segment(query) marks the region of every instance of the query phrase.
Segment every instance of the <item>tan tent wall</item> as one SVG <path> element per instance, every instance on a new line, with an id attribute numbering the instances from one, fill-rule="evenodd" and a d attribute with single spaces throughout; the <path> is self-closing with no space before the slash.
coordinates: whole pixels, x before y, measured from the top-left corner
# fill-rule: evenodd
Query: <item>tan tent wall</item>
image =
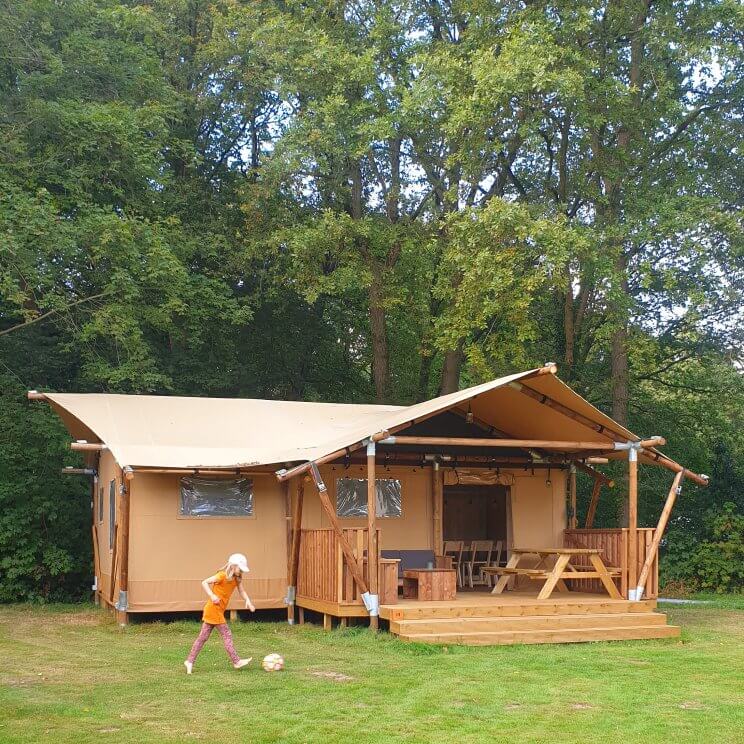
<path id="1" fill-rule="evenodd" d="M 247 556 L 251 570 L 245 581 L 245 588 L 258 609 L 285 607 L 287 556 L 285 502 L 281 486 L 272 474 L 252 474 L 254 485 L 254 516 L 249 518 L 204 518 L 182 517 L 178 516 L 179 475 L 137 473 L 132 481 L 130 524 L 129 587 L 129 611 L 134 612 L 155 612 L 201 610 L 206 600 L 199 582 L 217 571 L 231 552 L 244 552 Z M 230 605 L 230 609 L 240 609 L 244 605 L 236 591 Z"/>
<path id="2" fill-rule="evenodd" d="M 114 497 L 116 501 L 116 517 L 120 512 L 120 502 L 119 487 L 121 483 L 121 472 L 111 453 L 107 451 L 101 451 L 98 469 L 97 487 L 94 503 L 94 516 L 98 545 L 98 558 L 99 562 L 97 582 L 102 597 L 107 603 L 111 594 L 111 578 L 113 550 L 110 546 L 110 503 L 110 482 L 114 480 Z M 101 488 L 103 492 L 102 513 L 100 494 Z M 114 594 L 113 600 L 116 601 L 118 597 Z"/>
<path id="3" fill-rule="evenodd" d="M 287 533 L 286 504 L 282 487 L 271 474 L 254 474 L 254 518 L 186 518 L 178 516 L 179 476 L 138 472 L 131 483 L 129 578 L 129 612 L 156 612 L 200 610 L 205 601 L 199 581 L 218 570 L 230 552 L 241 551 L 247 553 L 251 570 L 244 586 L 258 608 L 283 608 L 287 582 Z M 566 478 L 564 471 L 551 471 L 551 486 L 546 485 L 547 472 L 501 471 L 510 481 L 510 544 L 521 547 L 561 545 L 566 524 L 565 498 Z M 411 549 L 434 549 L 431 468 L 378 467 L 378 476 L 401 479 L 403 517 L 378 519 L 382 550 Z M 118 504 L 119 470 L 108 452 L 101 453 L 99 485 L 104 489 L 103 521 L 98 520 L 98 499 L 95 510 L 101 568 L 99 584 L 106 599 L 110 592 L 111 552 L 108 540 L 108 491 L 110 479 L 114 478 Z M 311 483 L 307 483 L 302 526 L 306 528 L 331 527 Z M 320 469 L 333 504 L 336 499 L 336 480 L 340 477 L 366 477 L 365 467 L 324 466 Z M 341 519 L 343 527 L 366 527 L 365 519 Z M 235 609 L 243 607 L 237 593 L 229 606 Z M 295 498 L 297 484 L 292 482 L 291 491 Z"/>
<path id="4" fill-rule="evenodd" d="M 510 483 L 510 528 L 511 544 L 520 547 L 558 547 L 563 545 L 563 530 L 567 527 L 566 506 L 566 472 L 557 469 L 550 472 L 551 485 L 547 485 L 547 470 L 537 470 L 534 474 L 523 470 L 501 471 L 505 483 Z M 378 526 L 381 532 L 381 550 L 410 549 L 433 549 L 433 502 L 430 468 L 383 467 L 378 464 L 377 473 L 380 478 L 388 477 L 401 479 L 402 518 L 378 518 Z M 366 468 L 362 466 L 328 466 L 319 468 L 327 486 L 331 503 L 336 504 L 336 480 L 341 477 L 366 478 Z M 313 486 L 308 484 L 304 503 L 303 526 L 307 528 L 327 528 L 331 526 L 321 507 Z M 352 528 L 366 528 L 366 519 L 340 519 L 342 526 Z"/>
<path id="5" fill-rule="evenodd" d="M 393 478 L 401 480 L 402 508 L 402 518 L 378 518 L 377 523 L 380 533 L 380 550 L 414 549 L 433 550 L 433 533 L 431 479 L 431 469 L 425 468 L 385 467 L 378 463 L 377 478 Z M 332 527 L 321 506 L 313 484 L 308 485 L 303 507 L 303 527 L 312 529 Z M 360 466 L 326 466 L 320 468 L 332 504 L 336 505 L 336 482 L 338 478 L 366 478 L 366 467 Z M 341 518 L 340 522 L 343 528 L 367 528 L 367 518 Z"/>
<path id="6" fill-rule="evenodd" d="M 520 548 L 541 547 L 561 547 L 563 543 L 563 530 L 567 527 L 566 504 L 566 472 L 559 470 L 550 472 L 551 485 L 547 485 L 547 470 L 538 470 L 534 476 L 523 471 L 512 471 L 514 482 L 510 489 L 511 497 L 512 545 Z"/>

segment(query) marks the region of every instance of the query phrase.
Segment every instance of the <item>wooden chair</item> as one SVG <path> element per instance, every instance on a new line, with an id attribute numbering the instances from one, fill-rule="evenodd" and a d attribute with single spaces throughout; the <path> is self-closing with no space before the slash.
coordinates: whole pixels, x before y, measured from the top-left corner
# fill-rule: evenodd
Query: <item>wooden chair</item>
<path id="1" fill-rule="evenodd" d="M 452 567 L 456 572 L 458 586 L 463 587 L 464 579 L 462 568 L 462 555 L 464 548 L 464 540 L 445 540 L 443 547 L 443 555 L 451 557 L 452 563 Z"/>
<path id="2" fill-rule="evenodd" d="M 483 569 L 491 567 L 496 567 L 500 566 L 503 549 L 503 541 L 501 540 L 495 542 L 488 540 L 473 541 L 470 553 L 470 561 L 466 564 L 468 568 L 468 577 L 471 589 L 476 581 L 477 576 L 477 582 L 491 587 L 492 574 L 486 573 Z"/>
<path id="3" fill-rule="evenodd" d="M 468 581 L 470 588 L 474 588 L 474 579 L 477 572 L 479 583 L 490 585 L 490 579 L 481 572 L 481 568 L 491 565 L 491 557 L 494 545 L 492 540 L 473 540 L 470 547 L 469 558 L 466 564 Z"/>

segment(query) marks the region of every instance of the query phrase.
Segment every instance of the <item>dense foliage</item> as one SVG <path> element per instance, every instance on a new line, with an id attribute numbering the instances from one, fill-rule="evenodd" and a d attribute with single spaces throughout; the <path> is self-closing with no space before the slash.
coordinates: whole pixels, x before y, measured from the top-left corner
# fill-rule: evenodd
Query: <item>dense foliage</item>
<path id="1" fill-rule="evenodd" d="M 668 577 L 707 588 L 740 586 L 742 573 L 728 572 L 709 556 L 740 555 L 743 502 L 742 253 L 742 6 L 732 0 L 663 0 L 523 2 L 515 0 L 119 0 L 1 0 L 0 22 L 0 600 L 73 594 L 87 582 L 87 487 L 58 477 L 59 466 L 73 462 L 54 414 L 22 402 L 25 389 L 92 390 L 407 403 L 549 360 L 559 362 L 561 375 L 592 402 L 642 434 L 665 434 L 670 455 L 715 479 L 708 490 L 685 487 L 668 536 Z M 670 474 L 645 468 L 641 488 L 641 523 L 655 523 Z M 600 503 L 598 523 L 615 524 L 622 506 L 618 494 Z"/>

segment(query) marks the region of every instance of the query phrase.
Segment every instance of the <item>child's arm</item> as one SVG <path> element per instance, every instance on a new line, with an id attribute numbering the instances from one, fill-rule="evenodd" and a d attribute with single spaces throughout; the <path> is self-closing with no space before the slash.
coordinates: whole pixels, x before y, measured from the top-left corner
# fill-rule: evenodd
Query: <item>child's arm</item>
<path id="1" fill-rule="evenodd" d="M 246 609 L 248 609 L 252 612 L 255 612 L 255 607 L 251 601 L 244 588 L 242 584 L 242 580 L 238 580 L 238 590 L 241 596 L 244 600 Z"/>
<path id="2" fill-rule="evenodd" d="M 220 601 L 219 597 L 212 591 L 211 587 L 217 580 L 217 575 L 213 575 L 205 579 L 201 583 L 202 587 L 213 603 L 219 605 Z"/>

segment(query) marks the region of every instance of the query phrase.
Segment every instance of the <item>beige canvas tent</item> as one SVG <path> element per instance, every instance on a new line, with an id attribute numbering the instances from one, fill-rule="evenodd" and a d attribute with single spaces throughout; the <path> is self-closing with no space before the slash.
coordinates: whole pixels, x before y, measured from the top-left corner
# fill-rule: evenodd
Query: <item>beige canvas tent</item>
<path id="1" fill-rule="evenodd" d="M 534 589 L 551 563 L 539 550 L 576 549 L 567 570 L 587 572 L 580 551 L 603 555 L 618 596 L 608 596 L 606 579 L 587 573 L 570 579 L 556 575 L 558 593 L 549 599 L 550 607 L 565 606 L 565 617 L 618 615 L 600 637 L 647 637 L 675 631 L 649 615 L 655 606 L 657 547 L 682 478 L 706 483 L 658 451 L 662 438 L 641 439 L 597 410 L 558 379 L 551 364 L 408 407 L 164 396 L 30 392 L 28 398 L 48 401 L 73 436 L 72 449 L 84 451 L 92 485 L 96 597 L 116 610 L 123 623 L 131 613 L 199 610 L 204 602 L 199 581 L 220 566 L 229 552 L 245 551 L 252 567 L 245 586 L 259 609 L 288 607 L 290 621 L 306 610 L 321 612 L 327 625 L 335 618 L 366 618 L 376 628 L 380 616 L 403 637 L 470 642 L 513 642 L 517 640 L 583 640 L 564 623 L 564 637 L 556 637 L 556 629 L 524 627 L 520 638 L 502 624 L 505 618 L 553 615 Z M 398 583 L 407 564 L 431 558 L 411 571 L 435 565 L 448 572 L 454 556 L 462 583 L 471 542 L 478 539 L 502 546 L 502 560 L 493 559 L 481 593 L 461 586 L 445 612 L 437 600 L 426 606 L 398 598 Z M 601 486 L 609 481 L 595 465 L 617 457 L 629 460 L 628 525 L 612 530 L 591 529 Z M 664 467 L 676 475 L 657 528 L 637 526 L 636 479 L 638 463 Z M 586 524 L 578 528 L 575 509 L 575 472 L 579 469 L 594 477 L 595 486 Z M 460 626 L 410 625 L 434 611 Z M 464 542 L 465 555 L 445 556 L 445 541 Z M 467 619 L 490 618 L 492 628 L 461 628 Z M 491 577 L 510 589 L 492 595 Z M 519 564 L 518 551 L 538 550 Z"/>

